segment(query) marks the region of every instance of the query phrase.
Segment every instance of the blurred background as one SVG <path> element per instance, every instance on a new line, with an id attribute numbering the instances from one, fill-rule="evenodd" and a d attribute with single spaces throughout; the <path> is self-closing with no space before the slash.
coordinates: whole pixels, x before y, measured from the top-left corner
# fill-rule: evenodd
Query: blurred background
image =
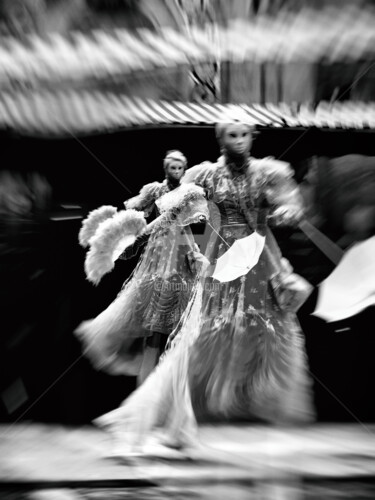
<path id="1" fill-rule="evenodd" d="M 137 194 L 145 183 L 163 179 L 162 159 L 166 150 L 178 148 L 186 154 L 190 166 L 205 160 L 215 160 L 219 154 L 214 132 L 215 121 L 238 105 L 261 131 L 253 146 L 254 157 L 273 156 L 292 164 L 312 222 L 343 249 L 375 235 L 375 99 L 374 38 L 375 5 L 373 1 L 319 0 L 0 0 L 0 135 L 2 158 L 0 165 L 0 301 L 2 324 L 0 340 L 0 421 L 29 420 L 73 424 L 86 422 L 119 404 L 136 386 L 133 377 L 112 377 L 95 371 L 83 357 L 72 332 L 82 320 L 95 316 L 112 301 L 137 261 L 117 261 L 115 270 L 95 288 L 86 281 L 83 266 L 85 254 L 77 242 L 81 221 L 91 209 L 107 204 L 122 208 L 124 200 Z M 283 251 L 298 272 L 315 285 L 315 291 L 299 313 L 306 340 L 311 370 L 315 377 L 315 399 L 319 422 L 375 422 L 375 369 L 372 359 L 375 348 L 373 307 L 342 322 L 329 323 L 312 316 L 319 284 L 335 266 L 300 230 L 286 228 L 275 231 Z M 204 228 L 196 225 L 194 232 L 202 235 Z"/>

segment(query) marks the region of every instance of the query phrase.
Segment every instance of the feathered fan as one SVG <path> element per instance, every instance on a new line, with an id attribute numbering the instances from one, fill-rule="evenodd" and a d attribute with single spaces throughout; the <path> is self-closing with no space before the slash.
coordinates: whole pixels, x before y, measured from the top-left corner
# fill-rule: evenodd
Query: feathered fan
<path id="1" fill-rule="evenodd" d="M 146 223 L 143 212 L 131 209 L 121 211 L 100 223 L 97 227 L 95 233 L 89 240 L 90 249 L 87 253 L 85 261 L 85 271 L 88 280 L 97 285 L 103 276 L 111 271 L 114 267 L 115 262 L 127 246 L 131 245 L 146 229 Z"/>

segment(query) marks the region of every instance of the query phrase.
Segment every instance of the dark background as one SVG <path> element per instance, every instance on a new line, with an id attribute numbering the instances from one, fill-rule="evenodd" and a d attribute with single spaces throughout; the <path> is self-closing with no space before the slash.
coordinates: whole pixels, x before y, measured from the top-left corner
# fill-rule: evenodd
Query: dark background
<path id="1" fill-rule="evenodd" d="M 1 225 L 3 229 L 0 244 L 0 292 L 2 324 L 0 342 L 0 419 L 4 421 L 27 420 L 56 421 L 70 424 L 87 422 L 96 416 L 118 405 L 135 387 L 135 379 L 131 377 L 113 377 L 93 370 L 87 360 L 80 357 L 80 346 L 71 332 L 81 321 L 97 315 L 113 300 L 137 261 L 117 261 L 115 270 L 95 287 L 85 280 L 83 265 L 85 254 L 77 239 L 81 220 L 68 217 L 86 216 L 87 212 L 105 203 L 121 208 L 124 200 L 137 194 L 145 183 L 163 179 L 162 159 L 167 149 L 181 149 L 188 158 L 190 166 L 205 160 L 215 160 L 219 154 L 213 127 L 158 127 L 85 137 L 48 138 L 20 136 L 8 131 L 1 132 L 2 160 L 0 169 L 16 172 L 27 185 L 30 172 L 39 172 L 52 187 L 52 197 L 43 211 L 34 212 L 28 217 L 14 217 L 2 212 Z M 319 421 L 375 421 L 375 363 L 374 309 L 370 309 L 355 317 L 340 323 L 327 323 L 310 315 L 316 299 L 316 290 L 299 313 L 306 340 L 311 371 L 313 375 L 316 407 Z M 354 153 L 375 156 L 375 132 L 370 130 L 278 129 L 264 127 L 253 145 L 252 153 L 255 157 L 272 156 L 291 162 L 296 171 L 297 181 L 302 179 L 307 159 L 315 155 L 331 157 Z M 276 233 L 284 253 L 291 261 L 297 271 L 316 285 L 333 269 L 333 265 L 299 231 L 283 230 Z M 202 232 L 202 226 L 194 226 L 194 232 Z M 77 205 L 83 208 L 70 208 L 66 205 Z"/>

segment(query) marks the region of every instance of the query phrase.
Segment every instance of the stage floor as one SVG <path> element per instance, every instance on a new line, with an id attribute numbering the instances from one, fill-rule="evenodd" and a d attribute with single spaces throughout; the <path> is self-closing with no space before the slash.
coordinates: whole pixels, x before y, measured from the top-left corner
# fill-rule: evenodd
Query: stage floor
<path id="1" fill-rule="evenodd" d="M 356 500 L 375 498 L 375 425 L 371 424 L 320 424 L 298 428 L 280 428 L 251 425 L 206 425 L 200 430 L 202 446 L 186 456 L 175 451 L 158 457 L 150 447 L 146 456 L 118 459 L 110 456 L 110 442 L 105 433 L 91 426 L 77 428 L 33 423 L 0 426 L 0 498 L 8 500 L 38 499 L 53 500 L 73 500 L 85 499 L 108 500 L 124 498 L 145 499 L 258 499 L 332 499 L 351 498 Z"/>

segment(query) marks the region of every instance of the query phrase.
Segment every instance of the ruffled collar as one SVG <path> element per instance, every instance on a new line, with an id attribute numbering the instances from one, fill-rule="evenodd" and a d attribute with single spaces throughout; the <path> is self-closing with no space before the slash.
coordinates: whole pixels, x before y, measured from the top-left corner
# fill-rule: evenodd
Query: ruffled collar
<path id="1" fill-rule="evenodd" d="M 252 157 L 249 157 L 246 162 L 247 165 L 243 169 L 239 170 L 231 169 L 226 160 L 225 156 L 223 155 L 221 156 L 220 156 L 217 162 L 218 168 L 220 169 L 220 173 L 224 176 L 229 179 L 231 179 L 245 175 L 250 173 L 250 169 L 251 163 L 253 159 Z"/>

